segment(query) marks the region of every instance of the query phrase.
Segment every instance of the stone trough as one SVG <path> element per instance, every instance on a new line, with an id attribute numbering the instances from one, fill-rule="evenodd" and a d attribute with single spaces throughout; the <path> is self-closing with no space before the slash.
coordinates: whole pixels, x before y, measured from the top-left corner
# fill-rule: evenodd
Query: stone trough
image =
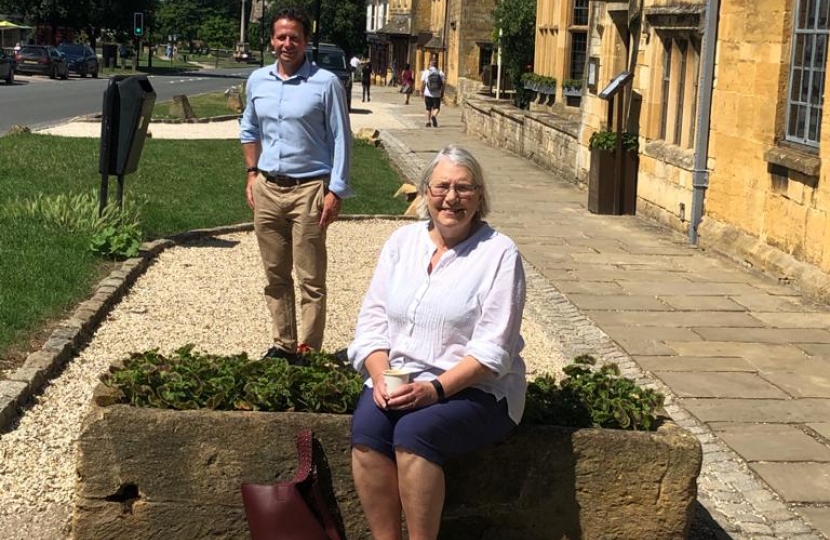
<path id="1" fill-rule="evenodd" d="M 296 463 L 295 432 L 310 426 L 323 446 L 331 471 L 331 481 L 350 540 L 371 539 L 356 495 L 350 474 L 349 416 L 324 414 L 194 411 L 175 411 L 135 408 L 125 405 L 106 405 L 113 400 L 100 385 L 94 405 L 85 420 L 79 443 L 77 496 L 72 535 L 77 540 L 98 540 L 102 538 L 163 538 L 167 540 L 191 540 L 200 538 L 249 539 L 239 488 L 242 482 L 266 483 L 292 478 Z M 656 432 L 561 428 L 550 426 L 520 426 L 507 441 L 446 465 L 447 495 L 440 537 L 447 540 L 626 539 L 685 539 L 691 522 L 702 455 L 698 440 L 666 419 Z"/>

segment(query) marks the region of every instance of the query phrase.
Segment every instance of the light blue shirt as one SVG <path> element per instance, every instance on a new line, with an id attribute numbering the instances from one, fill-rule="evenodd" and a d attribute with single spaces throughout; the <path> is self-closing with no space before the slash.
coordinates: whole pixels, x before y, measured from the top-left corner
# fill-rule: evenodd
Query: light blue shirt
<path id="1" fill-rule="evenodd" d="M 262 149 L 257 166 L 260 170 L 273 175 L 281 174 L 300 179 L 330 174 L 329 189 L 341 198 L 352 196 L 348 176 L 351 152 L 351 132 L 345 90 L 334 74 L 305 61 L 293 76 L 285 80 L 279 77 L 276 64 L 258 69 L 250 75 L 246 88 L 246 106 L 241 119 L 240 139 L 242 144 L 260 142 Z"/>

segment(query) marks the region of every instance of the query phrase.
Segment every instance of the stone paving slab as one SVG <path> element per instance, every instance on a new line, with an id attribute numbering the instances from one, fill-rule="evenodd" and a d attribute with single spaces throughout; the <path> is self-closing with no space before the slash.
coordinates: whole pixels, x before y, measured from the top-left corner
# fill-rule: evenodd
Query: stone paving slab
<path id="1" fill-rule="evenodd" d="M 791 344 L 765 344 L 729 341 L 702 341 L 698 342 L 670 342 L 665 345 L 675 351 L 675 355 L 686 356 L 717 356 L 740 357 L 749 359 L 754 358 L 776 358 L 780 359 L 791 358 L 804 358 L 804 352 Z"/>
<path id="2" fill-rule="evenodd" d="M 690 372 L 668 372 L 654 371 L 653 373 L 667 384 L 680 398 L 735 398 L 758 399 L 787 399 L 787 394 L 754 373 L 742 372 L 706 372 L 702 373 Z"/>
<path id="3" fill-rule="evenodd" d="M 766 482 L 787 501 L 793 503 L 820 503 L 830 500 L 830 464 L 826 463 L 750 463 L 750 467 Z"/>
<path id="4" fill-rule="evenodd" d="M 569 299 L 574 294 L 589 293 L 593 295 L 618 295 L 623 292 L 622 287 L 614 282 L 604 282 L 580 280 L 581 281 L 565 282 L 558 284 L 558 289 L 562 292 L 569 295 Z"/>
<path id="5" fill-rule="evenodd" d="M 727 340 L 752 343 L 830 343 L 830 332 L 822 329 L 801 328 L 783 329 L 761 328 L 748 328 L 721 327 L 717 328 L 694 328 L 706 341 L 723 341 Z"/>
<path id="6" fill-rule="evenodd" d="M 753 294 L 758 292 L 757 287 L 743 283 L 707 283 L 691 282 L 687 284 L 680 284 L 668 282 L 651 282 L 626 282 L 622 285 L 632 294 L 653 294 L 659 296 L 666 295 L 709 296 L 716 295 L 725 296 L 732 295 Z"/>
<path id="7" fill-rule="evenodd" d="M 762 461 L 766 462 L 787 461 L 799 461 L 830 462 L 830 447 L 821 443 L 795 426 L 787 424 L 749 424 L 713 423 L 712 428 L 725 442 L 742 456 L 749 461 Z"/>
<path id="8" fill-rule="evenodd" d="M 825 398 L 830 399 L 830 364 L 814 371 L 807 371 L 800 369 L 796 371 L 790 370 L 766 370 L 762 372 L 762 376 L 769 381 L 785 391 L 790 395 L 797 398 Z"/>
<path id="9" fill-rule="evenodd" d="M 798 509 L 799 513 L 803 514 L 813 526 L 822 531 L 825 535 L 830 536 L 830 507 L 802 507 Z"/>
<path id="10" fill-rule="evenodd" d="M 700 311 L 696 312 L 660 311 L 654 310 L 650 312 L 644 311 L 591 312 L 591 316 L 599 325 L 616 325 L 637 326 L 688 328 L 698 332 L 700 326 L 710 325 L 716 322 L 729 327 L 732 332 L 744 332 L 748 330 L 763 326 L 762 322 L 745 313 Z M 615 309 L 609 306 L 601 309 Z"/>
<path id="11" fill-rule="evenodd" d="M 665 303 L 677 310 L 682 311 L 727 311 L 742 312 L 747 309 L 729 298 L 720 296 L 671 296 L 667 295 L 657 297 L 660 301 Z"/>
<path id="12" fill-rule="evenodd" d="M 830 440 L 830 421 L 825 423 L 812 423 L 806 425 L 813 430 L 820 435 Z"/>
<path id="13" fill-rule="evenodd" d="M 690 398 L 682 400 L 683 407 L 696 417 L 703 422 L 780 423 L 814 423 L 821 422 L 830 417 L 830 401 L 823 399 L 816 399 L 808 398 L 796 400 L 758 399 L 702 399 Z"/>
<path id="14" fill-rule="evenodd" d="M 713 371 L 718 372 L 741 371 L 754 372 L 758 369 L 748 361 L 742 358 L 732 357 L 711 357 L 669 356 L 634 356 L 637 363 L 644 369 L 652 372 L 657 371 L 669 372 L 674 371 L 687 371 L 702 372 Z"/>
<path id="15" fill-rule="evenodd" d="M 830 313 L 814 311 L 808 312 L 804 309 L 799 309 L 799 311 L 790 311 L 780 310 L 776 312 L 766 313 L 753 313 L 754 316 L 764 322 L 769 326 L 776 328 L 797 329 L 826 329 L 830 328 Z"/>
<path id="16" fill-rule="evenodd" d="M 787 295 L 771 296 L 766 293 L 756 293 L 744 295 L 734 295 L 728 296 L 731 300 L 754 312 L 766 312 L 789 311 L 794 308 L 804 306 L 800 301 L 799 297 Z"/>
<path id="17" fill-rule="evenodd" d="M 612 310 L 635 311 L 671 311 L 672 309 L 669 305 L 652 296 L 613 295 L 607 294 L 569 294 L 567 298 L 581 309 L 590 310 Z"/>
<path id="18" fill-rule="evenodd" d="M 798 343 L 794 345 L 796 346 L 807 354 L 811 356 L 830 358 L 830 344 Z"/>

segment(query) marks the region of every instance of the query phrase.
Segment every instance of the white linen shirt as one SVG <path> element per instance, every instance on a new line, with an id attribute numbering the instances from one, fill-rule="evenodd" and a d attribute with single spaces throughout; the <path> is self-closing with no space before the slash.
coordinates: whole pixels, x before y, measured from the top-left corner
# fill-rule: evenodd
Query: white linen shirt
<path id="1" fill-rule="evenodd" d="M 512 240 L 484 224 L 469 238 L 443 254 L 430 274 L 427 270 L 436 247 L 430 237 L 427 222 L 419 222 L 402 227 L 394 232 L 384 245 L 373 277 L 359 313 L 355 336 L 348 349 L 349 358 L 356 370 L 363 372 L 365 359 L 376 350 L 389 350 L 390 367 L 411 371 L 413 381 L 430 381 L 456 365 L 466 356 L 471 356 L 496 374 L 496 378 L 473 386 L 500 398 L 506 398 L 510 417 L 517 425 L 523 415 L 526 388 L 525 365 L 520 353 L 524 346 L 520 331 L 525 299 L 525 277 L 519 252 Z M 371 378 L 367 376 L 366 385 L 372 386 Z"/>

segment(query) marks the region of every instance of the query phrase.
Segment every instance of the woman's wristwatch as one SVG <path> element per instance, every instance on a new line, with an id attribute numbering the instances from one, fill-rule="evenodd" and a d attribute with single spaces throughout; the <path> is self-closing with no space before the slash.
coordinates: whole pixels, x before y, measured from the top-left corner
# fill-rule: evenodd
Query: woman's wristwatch
<path id="1" fill-rule="evenodd" d="M 438 403 L 442 403 L 446 402 L 446 398 L 445 393 L 443 386 L 438 379 L 431 379 L 430 383 L 436 391 L 438 399 Z"/>

